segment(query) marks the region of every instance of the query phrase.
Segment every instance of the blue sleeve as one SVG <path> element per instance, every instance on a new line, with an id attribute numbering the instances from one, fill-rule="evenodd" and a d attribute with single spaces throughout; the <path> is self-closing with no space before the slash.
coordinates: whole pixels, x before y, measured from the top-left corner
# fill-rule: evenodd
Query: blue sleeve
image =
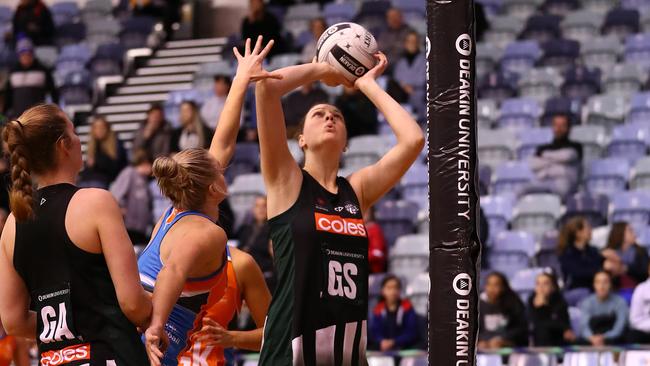
<path id="1" fill-rule="evenodd" d="M 409 311 L 405 312 L 403 320 L 403 326 L 399 335 L 395 340 L 395 343 L 398 348 L 404 348 L 409 347 L 414 345 L 418 337 L 417 316 L 414 310 L 411 308 Z"/>
<path id="2" fill-rule="evenodd" d="M 593 334 L 590 328 L 589 323 L 590 319 L 592 315 L 591 306 L 590 307 L 592 297 L 588 297 L 581 302 L 579 307 L 581 311 L 582 315 L 580 327 L 580 336 L 585 339 L 590 338 Z"/>
<path id="3" fill-rule="evenodd" d="M 627 305 L 623 299 L 617 296 L 615 303 L 616 320 L 614 325 L 612 329 L 603 334 L 606 339 L 618 338 L 622 336 L 625 329 L 626 321 L 628 317 L 628 313 L 629 311 Z"/>
<path id="4" fill-rule="evenodd" d="M 381 315 L 375 314 L 373 312 L 370 327 L 370 337 L 371 341 L 378 345 L 384 338 L 383 323 Z"/>

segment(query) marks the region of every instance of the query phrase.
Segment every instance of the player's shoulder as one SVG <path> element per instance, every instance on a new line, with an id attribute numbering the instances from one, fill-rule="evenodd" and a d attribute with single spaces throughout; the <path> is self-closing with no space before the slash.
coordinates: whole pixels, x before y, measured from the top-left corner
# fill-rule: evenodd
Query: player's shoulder
<path id="1" fill-rule="evenodd" d="M 233 264 L 236 270 L 238 268 L 245 269 L 252 268 L 252 266 L 257 266 L 255 259 L 248 253 L 242 250 L 235 247 L 229 247 L 230 252 Z"/>
<path id="2" fill-rule="evenodd" d="M 85 188 L 77 190 L 72 200 L 80 203 L 90 211 L 95 211 L 96 213 L 100 213 L 105 210 L 117 206 L 117 202 L 114 196 L 109 191 L 98 188 Z"/>

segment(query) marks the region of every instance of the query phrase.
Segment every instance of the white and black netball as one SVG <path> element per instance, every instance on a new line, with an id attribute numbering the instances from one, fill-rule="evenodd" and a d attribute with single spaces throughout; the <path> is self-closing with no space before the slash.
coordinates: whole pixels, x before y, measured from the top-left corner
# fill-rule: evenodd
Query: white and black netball
<path id="1" fill-rule="evenodd" d="M 353 81 L 362 76 L 376 64 L 376 60 L 373 55 L 378 51 L 377 43 L 373 35 L 359 24 L 347 22 L 333 24 L 322 34 L 317 43 L 317 52 L 316 57 L 319 62 L 326 62 L 338 69 L 342 71 L 345 76 L 348 80 Z"/>

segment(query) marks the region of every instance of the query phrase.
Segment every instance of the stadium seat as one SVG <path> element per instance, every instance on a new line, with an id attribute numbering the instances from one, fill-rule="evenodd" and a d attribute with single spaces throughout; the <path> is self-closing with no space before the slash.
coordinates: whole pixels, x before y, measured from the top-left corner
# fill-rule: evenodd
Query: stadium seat
<path id="1" fill-rule="evenodd" d="M 244 174 L 237 176 L 229 187 L 229 202 L 232 208 L 236 218 L 234 227 L 238 227 L 247 212 L 251 210 L 257 196 L 265 194 L 265 188 L 263 179 L 261 174 L 257 173 L 253 173 L 251 174 Z"/>
<path id="2" fill-rule="evenodd" d="M 47 67 L 52 68 L 55 64 L 58 57 L 58 51 L 57 47 L 53 46 L 38 46 L 34 48 L 34 53 L 36 57 L 41 63 Z M 0 44 L 0 48 L 2 47 Z"/>
<path id="3" fill-rule="evenodd" d="M 503 0 L 502 9 L 504 13 L 517 18 L 522 19 L 526 19 L 530 17 L 541 4 L 544 1 L 540 0 Z"/>
<path id="4" fill-rule="evenodd" d="M 492 172 L 492 167 L 485 165 L 479 165 L 479 188 L 480 192 L 479 192 L 482 196 L 487 194 L 489 192 Z"/>
<path id="5" fill-rule="evenodd" d="M 302 55 L 298 53 L 295 54 L 291 53 L 283 54 L 274 56 L 268 66 L 268 70 L 271 71 L 290 66 L 293 66 L 297 64 L 302 63 Z"/>
<path id="6" fill-rule="evenodd" d="M 355 22 L 363 26 L 373 34 L 377 34 L 385 28 L 385 15 L 387 11 L 391 6 L 390 0 L 372 0 L 370 1 L 365 1 L 362 3 L 357 16 Z"/>
<path id="7" fill-rule="evenodd" d="M 579 1 L 575 0 L 545 0 L 543 4 L 541 5 L 541 9 L 546 13 L 563 17 L 580 7 Z"/>
<path id="8" fill-rule="evenodd" d="M 399 366 L 427 366 L 429 365 L 428 360 L 426 356 L 409 356 L 402 358 L 402 359 Z"/>
<path id="9" fill-rule="evenodd" d="M 70 45 L 63 47 L 57 59 L 56 66 L 55 75 L 59 80 L 59 84 L 61 84 L 67 75 L 71 72 L 84 70 L 86 65 L 91 57 L 91 52 L 89 48 L 81 43 L 76 45 Z"/>
<path id="10" fill-rule="evenodd" d="M 424 19 L 426 16 L 426 0 L 392 0 L 392 5 L 403 13 L 405 19 L 419 18 Z"/>
<path id="11" fill-rule="evenodd" d="M 476 48 L 476 74 L 479 79 L 495 68 L 502 56 L 502 51 L 497 44 L 493 43 L 485 42 L 478 42 Z"/>
<path id="12" fill-rule="evenodd" d="M 627 112 L 628 104 L 627 98 L 623 95 L 619 94 L 599 94 L 591 97 L 587 103 L 587 124 L 602 126 L 609 129 L 618 124 L 622 123 Z"/>
<path id="13" fill-rule="evenodd" d="M 574 306 L 570 306 L 568 309 L 570 321 L 572 329 L 576 334 L 580 334 L 581 328 L 582 312 L 579 308 Z"/>
<path id="14" fill-rule="evenodd" d="M 377 135 L 363 135 L 351 138 L 348 143 L 348 149 L 343 158 L 344 166 L 349 167 L 361 168 L 376 163 L 387 150 L 386 140 L 382 139 L 382 137 Z"/>
<path id="15" fill-rule="evenodd" d="M 576 98 L 564 97 L 558 96 L 547 99 L 544 105 L 544 112 L 541 117 L 540 124 L 543 126 L 551 126 L 554 116 L 561 115 L 567 116 L 571 125 L 574 126 L 579 124 L 582 105 L 580 99 Z"/>
<path id="16" fill-rule="evenodd" d="M 560 34 L 560 23 L 561 17 L 559 16 L 548 14 L 531 15 L 527 20 L 525 27 L 520 35 L 520 39 L 537 41 L 540 45 L 554 39 L 559 38 Z"/>
<path id="17" fill-rule="evenodd" d="M 595 68 L 589 68 L 583 65 L 571 66 L 565 71 L 564 78 L 564 82 L 561 89 L 564 96 L 573 99 L 577 99 L 584 101 L 600 91 L 600 85 L 601 73 L 599 69 Z"/>
<path id="18" fill-rule="evenodd" d="M 529 267 L 530 259 L 534 256 L 536 248 L 535 239 L 530 233 L 513 231 L 504 231 L 496 235 L 494 244 L 488 254 L 491 269 L 501 272 L 509 276 L 513 275 L 518 271 Z"/>
<path id="19" fill-rule="evenodd" d="M 510 280 L 510 284 L 512 289 L 517 292 L 524 303 L 527 303 L 529 295 L 534 291 L 537 277 L 538 276 L 548 270 L 548 269 L 540 267 L 533 267 L 518 271 Z"/>
<path id="20" fill-rule="evenodd" d="M 98 19 L 87 25 L 87 41 L 90 43 L 100 45 L 98 44 L 112 43 L 118 40 L 118 36 L 121 29 L 121 24 L 115 19 L 111 17 L 107 17 Z"/>
<path id="21" fill-rule="evenodd" d="M 643 32 L 650 32 L 650 12 L 644 11 L 645 12 L 641 12 L 641 16 L 640 23 Z"/>
<path id="22" fill-rule="evenodd" d="M 429 272 L 423 272 L 414 277 L 409 279 L 409 282 L 406 288 L 406 294 L 412 303 L 417 314 L 424 317 L 427 315 L 428 303 L 428 296 L 430 287 Z"/>
<path id="23" fill-rule="evenodd" d="M 553 139 L 553 133 L 550 127 L 538 127 L 529 129 L 521 130 L 518 134 L 519 146 L 517 150 L 518 160 L 525 160 L 535 154 L 538 147 L 545 144 L 551 143 Z"/>
<path id="24" fill-rule="evenodd" d="M 631 175 L 630 184 L 630 188 L 638 190 L 639 189 L 645 190 L 650 189 L 650 157 L 643 157 L 636 162 L 632 170 Z"/>
<path id="25" fill-rule="evenodd" d="M 85 70 L 69 72 L 65 77 L 63 83 L 59 89 L 61 99 L 63 104 L 69 106 L 69 105 L 90 104 L 92 101 L 92 85 L 89 72 Z"/>
<path id="26" fill-rule="evenodd" d="M 610 196 L 614 193 L 625 190 L 626 184 L 629 176 L 630 166 L 628 161 L 624 159 L 607 158 L 591 161 L 585 181 L 587 191 L 593 194 L 602 194 Z"/>
<path id="27" fill-rule="evenodd" d="M 125 20 L 122 25 L 122 29 L 119 35 L 120 43 L 127 49 L 146 47 L 148 36 L 152 31 L 156 22 L 156 20 L 150 17 L 144 16 L 135 16 Z"/>
<path id="28" fill-rule="evenodd" d="M 629 35 L 639 32 L 640 26 L 639 27 L 640 16 L 638 11 L 634 9 L 612 8 L 606 15 L 602 30 L 602 35 L 615 35 L 620 40 L 624 40 Z"/>
<path id="29" fill-rule="evenodd" d="M 509 358 L 508 366 L 557 366 L 557 361 L 555 354 L 539 353 L 512 353 Z"/>
<path id="30" fill-rule="evenodd" d="M 428 170 L 428 166 L 424 164 L 414 163 L 402 178 L 400 185 L 401 185 L 402 198 L 417 203 L 420 209 L 428 207 L 428 185 L 429 181 Z"/>
<path id="31" fill-rule="evenodd" d="M 11 23 L 11 22 L 13 18 L 13 12 L 12 8 L 8 6 L 0 5 L 0 24 L 5 23 Z"/>
<path id="32" fill-rule="evenodd" d="M 323 11 L 323 15 L 328 25 L 332 25 L 341 22 L 348 22 L 353 20 L 356 15 L 356 7 L 351 3 L 330 3 L 324 5 Z"/>
<path id="33" fill-rule="evenodd" d="M 413 233 L 415 229 L 419 209 L 418 205 L 410 201 L 404 200 L 383 200 L 376 204 L 375 209 L 375 218 L 384 231 L 385 238 L 388 245 L 391 247 L 398 237 Z"/>
<path id="34" fill-rule="evenodd" d="M 122 67 L 125 50 L 121 44 L 117 43 L 109 43 L 107 44 L 103 44 L 98 47 L 94 56 L 89 62 L 89 68 L 94 77 L 108 75 L 118 75 L 122 74 Z"/>
<path id="35" fill-rule="evenodd" d="M 412 234 L 414 235 L 405 235 L 398 238 L 394 246 L 390 249 L 389 264 L 389 272 L 403 278 L 412 278 L 419 274 L 427 271 L 429 263 L 429 239 L 428 235 Z"/>
<path id="36" fill-rule="evenodd" d="M 640 89 L 642 84 L 645 79 L 646 73 L 638 66 L 634 64 L 617 64 L 605 71 L 602 83 L 603 91 L 607 93 L 616 93 L 631 94 L 636 92 Z"/>
<path id="37" fill-rule="evenodd" d="M 641 66 L 647 71 L 650 67 L 650 33 L 645 33 L 643 34 L 636 34 L 628 36 L 625 43 L 625 62 Z"/>
<path id="38" fill-rule="evenodd" d="M 535 262 L 537 266 L 552 270 L 558 278 L 562 277 L 561 265 L 559 259 L 557 252 L 558 233 L 556 229 L 545 233 L 540 240 L 539 250 L 535 256 Z"/>
<path id="39" fill-rule="evenodd" d="M 476 365 L 479 366 L 502 366 L 502 356 L 499 354 L 477 354 Z"/>
<path id="40" fill-rule="evenodd" d="M 609 366 L 613 366 L 615 365 L 612 352 L 566 352 L 564 356 L 563 366 L 579 366 L 590 365 Z"/>
<path id="41" fill-rule="evenodd" d="M 626 192 L 616 192 L 612 197 L 610 223 L 624 221 L 629 223 L 634 227 L 644 227 L 650 223 L 650 192 L 642 191 L 630 191 Z"/>
<path id="42" fill-rule="evenodd" d="M 647 143 L 650 139 L 650 131 L 646 128 L 640 128 L 640 126 L 633 124 L 625 124 L 627 125 L 616 126 L 612 131 L 612 136 L 609 144 L 607 148 L 607 157 L 628 159 L 633 165 L 638 160 L 646 155 L 647 151 Z"/>
<path id="43" fill-rule="evenodd" d="M 633 96 L 631 101 L 630 110 L 628 117 L 627 122 L 632 123 L 639 122 L 643 123 L 647 123 L 650 119 L 650 92 L 641 92 L 643 93 L 638 93 Z"/>
<path id="44" fill-rule="evenodd" d="M 542 44 L 544 55 L 540 61 L 540 65 L 553 67 L 557 68 L 561 71 L 565 71 L 570 67 L 574 65 L 575 61 L 579 58 L 580 52 L 580 43 L 577 41 L 569 39 L 551 39 Z"/>
<path id="45" fill-rule="evenodd" d="M 620 41 L 615 37 L 611 36 L 609 37 L 598 37 L 590 39 L 589 42 L 585 42 L 581 44 L 581 52 L 583 61 L 586 66 L 590 68 L 598 68 L 602 71 L 604 71 L 616 64 L 619 56 L 622 52 L 622 46 Z"/>
<path id="46" fill-rule="evenodd" d="M 112 2 L 109 0 L 88 0 L 82 10 L 82 16 L 84 23 L 88 24 L 98 19 L 104 18 L 110 15 L 112 11 Z"/>
<path id="47" fill-rule="evenodd" d="M 552 96 L 559 94 L 559 88 L 562 83 L 562 78 L 557 68 L 548 67 L 532 68 L 526 73 L 521 76 L 518 82 L 521 96 L 531 98 L 541 103 L 542 103 Z"/>
<path id="48" fill-rule="evenodd" d="M 60 48 L 70 45 L 76 44 L 84 40 L 86 36 L 86 26 L 82 23 L 66 23 L 57 27 L 56 32 L 55 40 L 55 44 Z"/>
<path id="49" fill-rule="evenodd" d="M 533 194 L 522 197 L 515 206 L 513 215 L 512 224 L 513 230 L 526 231 L 540 238 L 546 231 L 554 229 L 556 225 L 556 220 L 563 214 L 563 210 L 560 198 L 556 195 L 552 194 Z"/>
<path id="50" fill-rule="evenodd" d="M 510 43 L 505 49 L 503 56 L 500 63 L 502 70 L 515 73 L 522 74 L 532 68 L 542 55 L 542 50 L 537 41 L 528 40 L 526 41 L 519 41 Z"/>
<path id="51" fill-rule="evenodd" d="M 650 351 L 646 350 L 626 350 L 621 353 L 618 365 L 623 366 L 631 366 L 646 365 L 650 363 Z"/>
<path id="52" fill-rule="evenodd" d="M 515 98 L 511 99 L 507 99 L 501 104 L 500 115 L 497 123 L 499 128 L 523 129 L 532 128 L 541 114 L 541 109 L 538 102 L 531 98 Z"/>
<path id="53" fill-rule="evenodd" d="M 59 2 L 52 4 L 49 8 L 55 25 L 57 26 L 62 24 L 75 22 L 80 15 L 80 10 L 76 1 L 65 1 L 63 2 Z"/>
<path id="54" fill-rule="evenodd" d="M 522 20 L 514 17 L 497 15 L 492 18 L 490 22 L 490 28 L 485 34 L 485 41 L 496 44 L 501 48 L 514 41 L 525 25 Z"/>
<path id="55" fill-rule="evenodd" d="M 601 14 L 587 10 L 581 9 L 567 14 L 563 19 L 560 25 L 563 37 L 576 40 L 586 44 L 591 39 L 600 35 L 600 30 L 604 20 L 604 16 Z"/>
<path id="56" fill-rule="evenodd" d="M 590 161 L 601 157 L 608 139 L 606 130 L 603 126 L 583 125 L 573 126 L 570 135 L 571 140 L 581 143 L 583 146 L 583 161 L 588 163 Z"/>
<path id="57" fill-rule="evenodd" d="M 517 94 L 516 86 L 517 74 L 501 70 L 498 70 L 489 72 L 480 80 L 478 92 L 479 98 L 490 99 L 498 103 L 506 99 L 513 97 Z"/>
<path id="58" fill-rule="evenodd" d="M 292 35 L 296 38 L 304 31 L 309 29 L 309 23 L 311 19 L 318 17 L 321 15 L 319 4 L 312 3 L 314 4 L 300 4 L 289 6 L 284 17 L 283 26 L 285 30 L 290 31 Z"/>
<path id="59" fill-rule="evenodd" d="M 514 196 L 510 195 L 503 195 L 499 196 L 496 195 L 492 196 L 485 196 L 481 198 L 481 207 L 488 222 L 489 228 L 489 237 L 487 245 L 491 245 L 498 234 L 499 233 L 508 229 L 508 225 L 513 215 L 514 202 L 515 202 Z"/>
<path id="60" fill-rule="evenodd" d="M 254 173 L 259 169 L 260 154 L 259 156 L 259 145 L 256 143 L 237 143 L 233 157 L 225 172 L 226 179 L 230 184 L 238 175 Z"/>
<path id="61" fill-rule="evenodd" d="M 566 212 L 561 222 L 564 223 L 573 217 L 579 216 L 584 217 L 590 222 L 593 227 L 598 227 L 607 223 L 609 200 L 605 195 L 592 195 L 586 192 L 579 192 L 567 198 L 566 205 Z"/>
<path id="62" fill-rule="evenodd" d="M 634 228 L 636 236 L 637 236 L 637 244 L 641 246 L 647 250 L 650 250 L 650 226 L 646 226 L 642 227 L 636 227 Z"/>
<path id="63" fill-rule="evenodd" d="M 193 87 L 204 90 L 213 90 L 214 86 L 214 77 L 218 75 L 224 75 L 230 77 L 235 74 L 233 68 L 229 62 L 225 60 L 220 61 L 210 62 L 201 64 L 198 71 L 194 74 Z"/>
<path id="64" fill-rule="evenodd" d="M 535 178 L 534 174 L 527 162 L 515 162 L 511 161 L 498 166 L 495 170 L 492 177 L 492 194 L 500 195 L 505 194 L 517 194 L 525 188 L 525 186 L 532 182 Z"/>
<path id="65" fill-rule="evenodd" d="M 497 104 L 494 100 L 488 99 L 479 99 L 477 102 L 477 124 L 479 129 L 490 129 L 496 121 L 499 112 Z"/>

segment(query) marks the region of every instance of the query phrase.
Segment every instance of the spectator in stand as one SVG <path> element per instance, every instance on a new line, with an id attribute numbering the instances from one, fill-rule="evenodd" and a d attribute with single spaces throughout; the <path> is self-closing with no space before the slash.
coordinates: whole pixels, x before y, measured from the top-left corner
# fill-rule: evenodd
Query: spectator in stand
<path id="1" fill-rule="evenodd" d="M 96 116 L 91 125 L 91 135 L 88 144 L 86 163 L 86 167 L 81 175 L 82 187 L 89 187 L 108 188 L 109 184 L 114 180 L 125 165 L 126 155 L 122 145 L 104 117 L 100 116 Z"/>
<path id="2" fill-rule="evenodd" d="M 241 29 L 241 39 L 245 40 L 249 38 L 255 40 L 261 35 L 266 39 L 272 39 L 276 42 L 268 55 L 271 56 L 282 53 L 285 51 L 284 41 L 280 32 L 282 28 L 276 17 L 265 9 L 264 0 L 249 0 L 249 10 L 247 15 L 242 22 Z"/>
<path id="3" fill-rule="evenodd" d="M 183 101 L 180 106 L 180 113 L 179 118 L 181 126 L 172 132 L 172 142 L 171 146 L 173 151 L 180 151 L 192 148 L 206 148 L 210 145 L 209 136 L 212 136 L 212 131 L 207 127 L 202 119 L 197 106 L 193 101 Z"/>
<path id="4" fill-rule="evenodd" d="M 575 191 L 578 182 L 583 153 L 583 149 L 581 144 L 569 139 L 570 131 L 570 125 L 569 118 L 565 115 L 555 115 L 552 120 L 552 126 L 554 138 L 552 142 L 538 147 L 535 155 L 531 160 L 531 166 L 537 177 L 541 182 L 551 184 L 558 194 L 564 196 Z"/>
<path id="5" fill-rule="evenodd" d="M 532 326 L 531 331 L 534 346 L 538 347 L 561 346 L 567 345 L 572 343 L 576 340 L 576 336 L 572 330 L 568 310 L 568 306 L 559 289 L 556 277 L 551 273 L 542 273 L 536 277 L 536 283 L 534 293 L 530 295 L 528 302 L 528 312 Z"/>
<path id="6" fill-rule="evenodd" d="M 36 104 L 46 102 L 46 96 L 48 93 L 54 103 L 58 103 L 58 93 L 50 71 L 35 58 L 32 43 L 29 38 L 22 38 L 17 42 L 16 51 L 18 55 L 18 62 L 14 68 L 9 72 L 9 76 L 7 80 L 4 108 L 8 117 L 13 118 L 18 117 L 23 111 Z"/>
<path id="7" fill-rule="evenodd" d="M 21 35 L 28 37 L 37 45 L 48 45 L 53 43 L 53 37 L 55 33 L 55 29 L 53 19 L 50 11 L 42 0 L 21 0 L 14 14 L 12 25 L 13 29 L 14 39 L 18 40 Z"/>
<path id="8" fill-rule="evenodd" d="M 612 274 L 615 288 L 630 290 L 640 283 L 646 280 L 648 276 L 647 270 L 649 262 L 647 250 L 636 243 L 637 239 L 634 230 L 632 226 L 625 222 L 617 222 L 612 225 L 607 243 L 607 247 L 601 252 L 605 260 L 603 268 Z"/>
<path id="9" fill-rule="evenodd" d="M 628 314 L 628 307 L 624 299 L 618 295 L 612 293 L 612 277 L 607 271 L 600 271 L 595 275 L 593 284 L 595 293 L 584 299 L 579 306 L 582 313 L 581 335 L 582 343 L 589 344 L 593 346 L 600 347 L 606 345 L 618 344 L 624 341 L 624 335 Z"/>
<path id="10" fill-rule="evenodd" d="M 316 48 L 318 40 L 327 28 L 327 24 L 324 18 L 319 17 L 311 20 L 310 24 L 310 28 L 311 32 L 313 38 L 304 46 L 301 53 L 303 62 L 306 63 L 312 62 L 313 59 L 316 55 Z"/>
<path id="11" fill-rule="evenodd" d="M 380 33 L 377 39 L 378 45 L 380 50 L 385 53 L 389 61 L 392 60 L 398 60 L 401 55 L 402 55 L 404 42 L 408 34 L 412 29 L 404 23 L 401 11 L 395 8 L 390 8 L 386 14 L 386 18 L 387 28 Z"/>
<path id="12" fill-rule="evenodd" d="M 478 344 L 479 350 L 490 350 L 505 347 L 517 347 L 526 346 L 528 342 L 528 323 L 525 312 L 525 307 L 519 297 L 511 288 L 505 276 L 498 272 L 492 272 L 487 276 L 485 291 L 480 298 L 479 311 L 479 340 Z"/>
<path id="13" fill-rule="evenodd" d="M 131 165 L 122 170 L 114 182 L 110 185 L 110 191 L 116 199 L 122 211 L 126 228 L 132 243 L 135 245 L 146 245 L 149 240 L 149 235 L 153 222 L 151 219 L 152 198 L 149 192 L 149 182 L 152 175 L 152 162 L 146 151 L 141 149 L 134 152 Z"/>
<path id="14" fill-rule="evenodd" d="M 287 127 L 287 138 L 294 138 L 304 117 L 311 107 L 317 104 L 328 103 L 329 97 L 327 93 L 315 83 L 308 83 L 303 85 L 297 90 L 284 97 L 282 101 L 285 114 L 285 120 Z"/>
<path id="15" fill-rule="evenodd" d="M 414 31 L 409 31 L 404 41 L 404 50 L 401 57 L 396 64 L 393 73 L 393 78 L 397 83 L 390 83 L 393 85 L 398 84 L 400 88 L 407 96 L 406 101 L 416 109 L 418 115 L 425 116 L 425 88 L 426 78 L 422 77 L 426 74 L 426 60 L 425 56 L 421 51 L 421 42 L 418 33 Z"/>
<path id="16" fill-rule="evenodd" d="M 343 116 L 345 121 L 355 121 L 346 125 L 348 138 L 361 135 L 372 134 L 376 134 L 378 127 L 377 112 L 376 108 L 368 98 L 357 89 L 346 87 L 345 85 L 343 94 L 336 98 L 335 105 L 339 109 Z"/>
<path id="17" fill-rule="evenodd" d="M 250 221 L 241 226 L 238 232 L 239 244 L 239 249 L 249 253 L 255 260 L 262 271 L 266 280 L 268 288 L 274 290 L 273 261 L 271 253 L 269 249 L 270 235 L 270 229 L 267 218 L 266 201 L 266 196 L 258 196 L 255 201 L 252 211 L 252 216 Z"/>
<path id="18" fill-rule="evenodd" d="M 224 107 L 225 101 L 231 86 L 231 80 L 229 76 L 225 75 L 216 75 L 214 78 L 214 94 L 210 98 L 206 100 L 201 108 L 200 113 L 203 120 L 210 129 L 215 129 L 219 118 Z"/>
<path id="19" fill-rule="evenodd" d="M 379 224 L 375 221 L 374 212 L 374 206 L 367 211 L 365 219 L 365 223 L 369 245 L 369 252 L 368 257 L 370 273 L 382 273 L 386 272 L 387 262 L 388 257 L 386 240 L 382 229 Z"/>
<path id="20" fill-rule="evenodd" d="M 604 260 L 598 250 L 589 244 L 592 233 L 592 228 L 589 222 L 583 217 L 574 217 L 565 224 L 560 233 L 558 240 L 558 253 L 562 271 L 567 289 L 586 288 L 591 288 L 595 274 L 600 271 Z"/>
<path id="21" fill-rule="evenodd" d="M 172 130 L 168 122 L 165 120 L 163 107 L 159 104 L 153 104 L 147 112 L 147 118 L 144 126 L 137 131 L 133 143 L 133 151 L 144 149 L 152 159 L 162 156 L 168 156 L 171 150 L 171 138 Z"/>
<path id="22" fill-rule="evenodd" d="M 400 280 L 397 276 L 389 274 L 382 280 L 380 300 L 373 310 L 371 319 L 369 336 L 373 347 L 382 351 L 400 350 L 414 347 L 418 340 L 418 322 L 417 315 L 410 301 L 401 297 L 402 285 Z"/>
<path id="23" fill-rule="evenodd" d="M 630 343 L 650 343 L 650 279 L 647 279 L 635 288 L 631 302 L 629 322 L 630 326 L 628 341 Z M 650 265 L 647 270 L 650 275 Z"/>

